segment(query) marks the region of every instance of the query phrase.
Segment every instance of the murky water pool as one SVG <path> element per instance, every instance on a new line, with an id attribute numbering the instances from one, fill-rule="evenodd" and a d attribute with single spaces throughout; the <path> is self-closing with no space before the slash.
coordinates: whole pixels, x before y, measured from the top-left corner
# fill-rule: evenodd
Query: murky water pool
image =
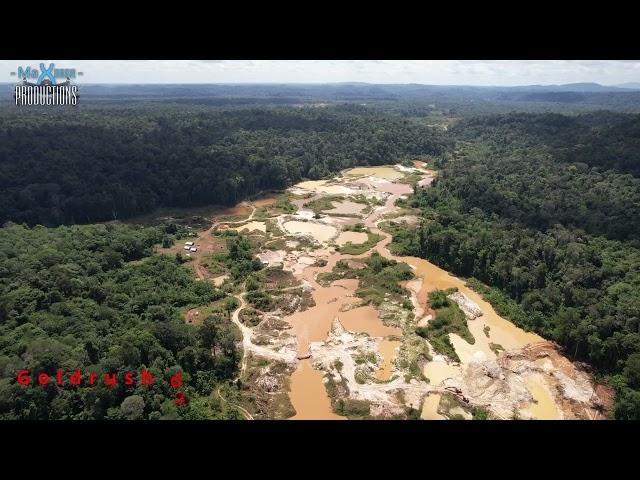
<path id="1" fill-rule="evenodd" d="M 393 368 L 393 361 L 402 342 L 391 340 L 383 339 L 378 346 L 378 350 L 383 358 L 383 363 L 380 369 L 376 373 L 376 378 L 382 381 L 386 381 L 390 379 Z"/>
<path id="2" fill-rule="evenodd" d="M 330 400 L 327 395 L 325 387 L 323 383 L 323 376 L 322 372 L 313 368 L 309 360 L 301 360 L 296 370 L 292 375 L 290 380 L 291 386 L 290 399 L 293 406 L 297 413 L 290 419 L 297 420 L 343 420 L 347 418 L 333 413 Z"/>
<path id="3" fill-rule="evenodd" d="M 422 410 L 421 414 L 421 418 L 425 420 L 445 420 L 446 418 L 442 415 L 437 412 L 437 409 L 441 398 L 441 394 L 429 394 L 424 401 Z"/>
<path id="4" fill-rule="evenodd" d="M 337 318 L 347 330 L 354 332 L 363 332 L 375 337 L 384 337 L 392 335 L 402 335 L 402 330 L 399 328 L 386 326 L 379 317 L 376 309 L 372 305 L 368 305 L 337 313 Z"/>
<path id="5" fill-rule="evenodd" d="M 534 418 L 544 420 L 555 420 L 561 418 L 555 403 L 544 381 L 536 376 L 531 376 L 527 378 L 526 383 L 527 388 L 532 395 L 535 401 L 528 409 Z"/>

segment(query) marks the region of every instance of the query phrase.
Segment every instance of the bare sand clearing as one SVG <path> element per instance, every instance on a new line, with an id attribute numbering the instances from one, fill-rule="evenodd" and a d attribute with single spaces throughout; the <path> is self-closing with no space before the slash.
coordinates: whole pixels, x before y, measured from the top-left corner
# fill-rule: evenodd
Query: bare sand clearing
<path id="1" fill-rule="evenodd" d="M 289 234 L 310 234 L 316 239 L 323 242 L 328 241 L 336 235 L 337 231 L 335 227 L 328 225 L 312 222 L 294 221 L 285 222 L 283 226 Z"/>
<path id="2" fill-rule="evenodd" d="M 217 277 L 213 278 L 213 282 L 216 287 L 220 287 L 224 282 L 224 281 L 230 277 L 228 274 L 224 274 Z"/>
<path id="3" fill-rule="evenodd" d="M 277 251 L 269 250 L 265 251 L 257 254 L 257 256 L 262 262 L 266 262 L 270 266 L 279 264 L 283 263 L 286 255 L 286 251 L 282 250 L 275 250 Z"/>
<path id="4" fill-rule="evenodd" d="M 423 187 L 431 185 L 432 182 L 433 184 L 434 177 L 428 177 L 419 181 L 418 184 L 421 187 Z"/>
<path id="5" fill-rule="evenodd" d="M 357 167 L 346 171 L 344 175 L 351 176 L 374 176 L 388 180 L 397 180 L 403 177 L 402 173 L 392 166 L 377 166 L 375 167 Z"/>
<path id="6" fill-rule="evenodd" d="M 342 185 L 327 185 L 328 180 L 317 180 L 315 181 L 307 181 L 296 184 L 292 189 L 295 191 L 300 189 L 305 190 L 310 190 L 327 194 L 335 195 L 350 194 L 357 193 L 357 192 L 349 188 Z"/>
<path id="7" fill-rule="evenodd" d="M 324 213 L 338 215 L 349 215 L 360 214 L 366 205 L 359 203 L 347 200 L 334 203 L 334 208 L 329 210 L 324 210 Z"/>
<path id="8" fill-rule="evenodd" d="M 368 240 L 368 236 L 365 232 L 344 231 L 336 238 L 335 242 L 340 246 L 344 245 L 349 242 L 353 244 L 360 244 L 364 243 Z"/>
<path id="9" fill-rule="evenodd" d="M 256 221 L 253 221 L 241 226 L 233 228 L 231 229 L 241 232 L 245 231 L 247 232 L 251 232 L 255 230 L 262 231 L 260 232 L 266 233 L 266 226 L 265 222 Z"/>
<path id="10" fill-rule="evenodd" d="M 440 385 L 445 379 L 457 376 L 460 374 L 460 367 L 446 363 L 446 361 L 436 361 L 434 360 L 426 364 L 423 370 L 424 376 L 429 379 L 431 384 L 436 385 Z"/>

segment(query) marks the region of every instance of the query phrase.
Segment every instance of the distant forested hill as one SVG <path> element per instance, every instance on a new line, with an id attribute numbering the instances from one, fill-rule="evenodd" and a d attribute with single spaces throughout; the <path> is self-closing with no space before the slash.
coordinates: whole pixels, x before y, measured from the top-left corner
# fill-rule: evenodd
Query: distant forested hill
<path id="1" fill-rule="evenodd" d="M 640 121 L 640 115 L 622 115 L 603 112 L 577 116 L 520 114 L 503 115 L 477 118 L 459 124 L 452 133 L 459 140 L 467 142 L 470 161 L 451 164 L 447 170 L 449 188 L 462 202 L 463 207 L 468 210 L 475 207 L 518 221 L 530 227 L 541 230 L 560 224 L 619 240 L 637 240 L 640 229 Z"/>
<path id="2" fill-rule="evenodd" d="M 503 115 L 482 116 L 470 119 L 458 126 L 456 133 L 459 138 L 469 140 L 476 138 L 499 140 L 503 144 L 508 141 L 514 146 L 531 148 L 537 151 L 550 150 L 557 160 L 596 167 L 600 170 L 612 169 L 622 173 L 629 173 L 635 176 L 640 176 L 640 116 L 602 111 L 578 115 L 514 113 Z"/>
<path id="3" fill-rule="evenodd" d="M 155 105 L 125 108 L 110 107 L 79 110 L 7 110 L 0 118 L 0 224 L 8 220 L 21 223 L 50 225 L 82 223 L 124 218 L 148 212 L 160 206 L 195 206 L 207 204 L 232 204 L 262 190 L 283 188 L 306 177 L 314 179 L 350 166 L 391 163 L 408 156 L 442 153 L 445 143 L 435 129 L 360 106 L 341 106 L 321 108 L 277 107 L 220 109 Z"/>

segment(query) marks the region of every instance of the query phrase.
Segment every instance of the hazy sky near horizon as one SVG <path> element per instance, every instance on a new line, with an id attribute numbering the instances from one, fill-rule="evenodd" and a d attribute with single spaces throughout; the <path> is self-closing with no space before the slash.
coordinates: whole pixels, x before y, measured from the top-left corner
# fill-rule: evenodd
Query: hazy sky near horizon
<path id="1" fill-rule="evenodd" d="M 594 82 L 606 85 L 612 85 L 628 82 L 640 82 L 640 61 L 612 60 L 426 60 L 125 60 L 0 60 L 0 71 L 4 77 L 0 82 L 12 82 L 17 78 L 9 74 L 15 72 L 19 66 L 39 68 L 41 61 L 48 67 L 51 62 L 58 68 L 74 68 L 85 73 L 78 81 L 82 83 L 320 83 L 343 82 L 443 84 L 450 85 L 488 85 L 503 86 L 542 84 L 559 84 L 579 82 Z"/>

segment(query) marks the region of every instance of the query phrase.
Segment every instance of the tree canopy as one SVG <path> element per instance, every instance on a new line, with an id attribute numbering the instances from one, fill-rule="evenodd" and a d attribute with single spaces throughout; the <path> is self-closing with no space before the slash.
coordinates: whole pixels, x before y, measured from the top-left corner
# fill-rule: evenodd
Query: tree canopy
<path id="1" fill-rule="evenodd" d="M 619 418 L 638 418 L 638 356 L 640 352 L 640 242 L 637 235 L 640 230 L 640 180 L 637 176 L 640 131 L 635 129 L 639 117 L 602 113 L 576 117 L 519 114 L 476 118 L 454 128 L 459 150 L 458 154 L 439 157 L 440 175 L 430 188 L 418 188 L 409 203 L 423 210 L 421 228 L 396 232 L 396 247 L 404 252 L 422 256 L 459 275 L 480 280 L 471 283 L 490 299 L 498 311 L 518 324 L 559 342 L 570 357 L 587 361 L 614 380 L 619 392 L 616 414 Z"/>

